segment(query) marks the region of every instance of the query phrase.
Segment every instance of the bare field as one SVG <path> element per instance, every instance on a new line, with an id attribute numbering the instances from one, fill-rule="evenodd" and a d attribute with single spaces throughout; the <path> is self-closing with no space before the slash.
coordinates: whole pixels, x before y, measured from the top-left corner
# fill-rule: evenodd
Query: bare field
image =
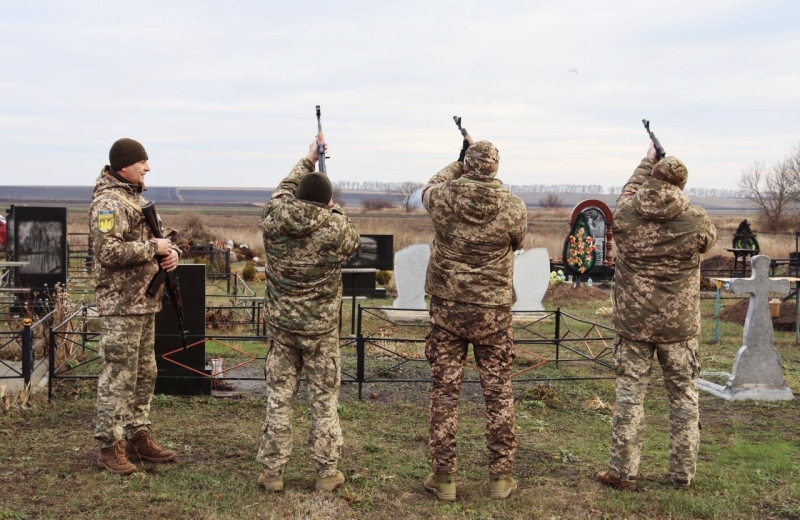
<path id="1" fill-rule="evenodd" d="M 258 228 L 260 217 L 260 208 L 244 209 L 240 208 L 227 212 L 216 207 L 183 210 L 174 208 L 161 209 L 162 218 L 166 227 L 178 229 L 182 234 L 187 231 L 187 222 L 198 216 L 213 236 L 240 244 L 245 244 L 257 250 L 263 250 L 261 234 Z M 396 209 L 376 212 L 363 212 L 358 208 L 345 208 L 346 212 L 361 234 L 393 234 L 395 251 L 416 243 L 430 243 L 433 238 L 433 229 L 429 218 L 423 210 L 415 210 L 408 214 Z M 739 223 L 747 217 L 757 235 L 763 253 L 773 258 L 787 258 L 795 249 L 794 231 L 788 229 L 781 233 L 768 233 L 759 231 L 759 219 L 756 215 L 736 212 L 710 214 L 718 230 L 718 242 L 703 258 L 720 255 L 731 256 L 723 249 L 731 247 L 732 237 Z M 560 258 L 564 240 L 569 230 L 570 208 L 534 209 L 528 211 L 528 232 L 524 244 L 525 249 L 545 247 L 552 258 Z M 74 211 L 70 207 L 69 218 L 69 232 L 84 233 L 88 231 L 85 209 L 81 208 Z"/>

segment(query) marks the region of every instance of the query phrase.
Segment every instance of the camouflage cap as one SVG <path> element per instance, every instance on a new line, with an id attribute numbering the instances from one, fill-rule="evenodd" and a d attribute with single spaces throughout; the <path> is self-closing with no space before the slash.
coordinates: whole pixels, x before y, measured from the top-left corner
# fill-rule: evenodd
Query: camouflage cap
<path id="1" fill-rule="evenodd" d="M 465 175 L 469 176 L 484 177 L 494 177 L 498 171 L 499 165 L 499 151 L 491 142 L 485 141 L 481 141 L 471 144 L 466 152 L 465 159 Z"/>
<path id="2" fill-rule="evenodd" d="M 688 180 L 688 171 L 684 163 L 675 157 L 665 157 L 654 166 L 652 173 L 652 178 L 677 186 L 683 190 Z"/>

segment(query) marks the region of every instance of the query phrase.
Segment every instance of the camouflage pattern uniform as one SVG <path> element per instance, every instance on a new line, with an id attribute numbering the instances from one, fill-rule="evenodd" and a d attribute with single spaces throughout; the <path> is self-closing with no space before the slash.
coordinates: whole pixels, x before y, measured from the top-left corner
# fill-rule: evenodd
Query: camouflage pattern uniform
<path id="1" fill-rule="evenodd" d="M 704 210 L 692 204 L 682 190 L 688 177 L 686 167 L 678 159 L 667 157 L 654 166 L 650 159 L 644 158 L 626 185 L 617 201 L 614 216 L 614 235 L 617 248 L 613 319 L 617 335 L 613 355 L 616 374 L 616 406 L 612 423 L 609 469 L 613 477 L 625 480 L 636 480 L 640 460 L 643 423 L 643 405 L 654 355 L 661 365 L 670 402 L 670 470 L 673 482 L 688 485 L 694 479 L 699 438 L 699 418 L 697 380 L 699 373 L 698 346 L 697 337 L 700 331 L 699 292 L 700 286 L 699 255 L 713 246 L 716 240 L 716 229 Z"/>
<path id="2" fill-rule="evenodd" d="M 272 340 L 266 362 L 267 396 L 267 413 L 257 460 L 263 464 L 267 476 L 280 476 L 292 450 L 292 420 L 294 399 L 298 390 L 301 371 L 305 373 L 308 383 L 311 409 L 310 450 L 317 465 L 318 477 L 335 476 L 343 442 L 337 410 L 340 381 L 338 322 L 342 291 L 342 277 L 340 264 L 360 247 L 360 236 L 337 204 L 332 207 L 296 199 L 294 195 L 301 178 L 315 168 L 309 160 L 303 158 L 280 184 L 263 210 L 261 223 L 266 251 L 266 282 L 265 311 L 268 332 Z"/>
<path id="3" fill-rule="evenodd" d="M 100 355 L 102 366 L 98 381 L 97 420 L 94 436 L 103 448 L 111 447 L 124 436 L 129 439 L 140 430 L 148 430 L 150 405 L 157 373 L 154 349 L 154 315 L 160 310 L 163 286 L 155 298 L 146 296 L 146 288 L 159 268 L 156 252 L 157 247 L 141 212 L 141 206 L 147 204 L 138 187 L 117 179 L 106 165 L 97 180 L 90 209 L 90 234 L 97 263 L 96 303 L 101 319 Z"/>
<path id="4" fill-rule="evenodd" d="M 510 474 L 517 445 L 513 429 L 514 423 L 513 397 L 510 377 L 514 354 L 511 308 L 516 298 L 513 289 L 513 252 L 521 247 L 527 228 L 527 212 L 524 203 L 495 178 L 499 162 L 498 151 L 490 142 L 482 141 L 469 146 L 464 162 L 453 162 L 430 179 L 423 192 L 423 203 L 433 221 L 435 233 L 426 280 L 426 290 L 431 296 L 430 323 L 426 344 L 426 356 L 432 367 L 429 450 L 432 457 L 434 474 L 454 473 L 457 469 L 456 438 L 458 419 L 458 401 L 468 346 L 472 343 L 483 389 L 487 420 L 486 438 L 490 454 L 490 471 L 494 474 Z"/>

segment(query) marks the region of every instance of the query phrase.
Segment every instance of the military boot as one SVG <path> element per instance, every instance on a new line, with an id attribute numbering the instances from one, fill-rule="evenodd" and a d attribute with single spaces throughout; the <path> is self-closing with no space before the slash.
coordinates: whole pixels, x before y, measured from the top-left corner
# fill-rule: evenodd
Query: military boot
<path id="1" fill-rule="evenodd" d="M 511 493 L 517 489 L 518 485 L 514 478 L 509 474 L 492 474 L 490 478 L 489 489 L 491 498 L 498 499 L 506 499 Z"/>
<path id="2" fill-rule="evenodd" d="M 129 475 L 137 471 L 137 467 L 130 462 L 123 447 L 123 441 L 119 440 L 114 446 L 101 449 L 97 461 L 99 466 L 114 473 L 122 475 Z"/>
<path id="3" fill-rule="evenodd" d="M 689 489 L 691 485 L 690 481 L 683 479 L 672 477 L 671 482 L 674 489 L 682 491 Z"/>
<path id="4" fill-rule="evenodd" d="M 332 492 L 339 488 L 345 481 L 345 476 L 341 471 L 337 471 L 334 475 L 327 477 L 323 477 L 317 476 L 315 482 L 315 491 L 321 491 Z"/>
<path id="5" fill-rule="evenodd" d="M 176 454 L 174 451 L 166 450 L 161 447 L 153 440 L 148 431 L 142 430 L 136 433 L 132 438 L 126 441 L 125 446 L 125 452 L 129 458 L 149 461 L 158 463 L 171 462 L 176 459 Z"/>
<path id="6" fill-rule="evenodd" d="M 596 476 L 597 480 L 604 484 L 617 489 L 624 490 L 636 490 L 636 481 L 635 477 L 630 477 L 626 481 L 614 476 L 609 470 L 598 472 Z"/>
<path id="7" fill-rule="evenodd" d="M 455 474 L 438 474 L 430 473 L 423 484 L 426 490 L 434 494 L 439 500 L 448 501 L 452 501 L 456 500 L 456 491 Z"/>
<path id="8" fill-rule="evenodd" d="M 258 485 L 266 491 L 271 492 L 280 492 L 284 490 L 284 487 L 282 475 L 273 476 L 269 476 L 262 472 L 258 479 Z"/>

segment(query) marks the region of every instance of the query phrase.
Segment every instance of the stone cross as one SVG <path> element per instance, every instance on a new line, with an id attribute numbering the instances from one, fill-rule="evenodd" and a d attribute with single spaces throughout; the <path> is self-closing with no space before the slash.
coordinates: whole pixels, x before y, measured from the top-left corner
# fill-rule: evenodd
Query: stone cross
<path id="1" fill-rule="evenodd" d="M 758 255 L 751 258 L 752 274 L 749 279 L 735 279 L 730 282 L 731 290 L 737 294 L 750 293 L 750 299 L 744 327 L 743 344 L 736 356 L 729 385 L 733 387 L 785 387 L 780 358 L 773 344 L 773 330 L 768 301 L 770 293 L 788 294 L 790 287 L 789 281 L 785 279 L 769 279 L 770 258 L 764 255 Z"/>

